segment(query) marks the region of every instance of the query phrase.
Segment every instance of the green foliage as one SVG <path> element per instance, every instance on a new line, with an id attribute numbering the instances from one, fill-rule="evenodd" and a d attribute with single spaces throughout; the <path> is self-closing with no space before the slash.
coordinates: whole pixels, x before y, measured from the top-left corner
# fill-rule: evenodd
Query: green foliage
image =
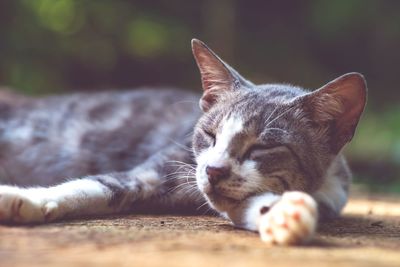
<path id="1" fill-rule="evenodd" d="M 135 56 L 140 56 L 145 57 L 152 56 L 156 56 L 160 55 L 163 50 L 167 48 L 168 32 L 168 28 L 163 24 L 155 20 L 150 19 L 145 17 L 139 17 L 134 20 L 128 24 L 127 31 L 127 40 L 129 52 L 130 52 Z"/>
<path id="2" fill-rule="evenodd" d="M 68 0 L 37 0 L 33 1 L 29 0 L 25 0 L 21 3 L 31 10 L 40 22 L 42 26 L 46 28 L 60 34 L 64 34 L 68 35 L 77 32 L 83 26 L 84 22 L 84 15 L 82 11 L 78 8 L 78 1 Z"/>

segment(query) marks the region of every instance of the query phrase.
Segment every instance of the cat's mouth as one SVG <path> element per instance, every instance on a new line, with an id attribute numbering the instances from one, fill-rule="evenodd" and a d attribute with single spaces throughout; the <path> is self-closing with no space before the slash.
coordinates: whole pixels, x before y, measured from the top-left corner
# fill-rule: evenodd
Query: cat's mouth
<path id="1" fill-rule="evenodd" d="M 216 188 L 211 185 L 208 185 L 204 187 L 203 191 L 207 196 L 210 200 L 210 201 L 215 203 L 224 202 L 228 202 L 232 204 L 238 203 L 238 202 L 242 200 L 243 199 L 238 199 L 228 195 L 223 191 Z"/>

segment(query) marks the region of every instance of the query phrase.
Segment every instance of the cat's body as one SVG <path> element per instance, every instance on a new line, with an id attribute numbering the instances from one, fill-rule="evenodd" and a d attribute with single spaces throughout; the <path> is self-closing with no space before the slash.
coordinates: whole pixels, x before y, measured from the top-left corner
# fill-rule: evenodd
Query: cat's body
<path id="1" fill-rule="evenodd" d="M 200 111 L 197 105 L 199 96 L 179 90 L 168 89 L 156 90 L 143 89 L 121 92 L 105 92 L 94 94 L 79 94 L 38 98 L 25 98 L 16 105 L 12 103 L 0 103 L 11 109 L 7 114 L 3 114 L 0 132 L 0 165 L 2 170 L 0 179 L 1 183 L 23 186 L 49 186 L 64 182 L 68 179 L 90 175 L 127 171 L 138 165 L 167 146 L 190 146 L 192 129 L 200 115 Z"/>
<path id="2" fill-rule="evenodd" d="M 312 94 L 300 88 L 286 85 L 254 85 L 241 77 L 200 42 L 194 41 L 193 50 L 201 72 L 204 92 L 200 102 L 203 115 L 197 105 L 199 95 L 173 90 L 146 90 L 51 97 L 36 99 L 0 95 L 3 113 L 0 119 L 0 182 L 6 185 L 0 186 L 0 221 L 19 223 L 42 222 L 66 218 L 134 211 L 139 209 L 150 212 L 183 211 L 195 212 L 208 204 L 238 226 L 251 230 L 258 230 L 265 241 L 285 244 L 301 241 L 309 237 L 315 229 L 317 215 L 314 200 L 301 193 L 282 194 L 288 191 L 302 191 L 312 195 L 319 205 L 320 217 L 329 218 L 339 214 L 347 199 L 350 174 L 340 149 L 350 140 L 365 103 L 365 83 L 357 73 L 344 76 Z M 344 85 L 352 88 L 349 96 L 336 89 Z M 25 189 L 17 186 L 52 186 Z M 282 225 L 277 218 L 284 218 Z M 360 97 L 353 102 L 348 99 Z"/>
<path id="3" fill-rule="evenodd" d="M 12 100 L 3 98 L 3 106 L 10 111 L 5 114 L 1 124 L 0 147 L 0 165 L 1 171 L 0 184 L 24 187 L 53 186 L 79 178 L 99 179 L 116 194 L 109 199 L 110 208 L 106 213 L 143 209 L 143 204 L 153 212 L 204 212 L 204 207 L 200 210 L 196 209 L 205 202 L 200 193 L 192 187 L 188 189 L 189 184 L 185 176 L 193 174 L 189 168 L 194 164 L 193 154 L 190 149 L 193 129 L 200 115 L 200 110 L 197 105 L 200 95 L 175 89 L 140 89 L 131 91 L 115 92 L 105 92 L 94 94 L 79 94 L 38 98 L 30 98 L 14 95 Z M 136 197 L 134 206 L 120 207 L 120 203 L 129 192 L 123 184 L 131 179 L 136 179 L 135 175 L 127 178 L 125 174 L 132 171 L 142 175 L 153 175 L 152 179 L 158 180 L 150 190 L 154 197 L 146 200 L 146 204 L 138 203 Z M 73 214 L 68 217 L 85 216 L 85 214 Z M 111 174 L 111 179 L 106 178 Z"/>

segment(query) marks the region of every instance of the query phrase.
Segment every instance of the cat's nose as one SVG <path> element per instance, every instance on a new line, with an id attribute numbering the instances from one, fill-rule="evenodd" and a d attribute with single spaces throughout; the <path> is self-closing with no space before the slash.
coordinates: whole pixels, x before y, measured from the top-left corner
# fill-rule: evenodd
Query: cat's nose
<path id="1" fill-rule="evenodd" d="M 229 178 L 231 170 L 230 166 L 223 166 L 219 167 L 207 166 L 206 169 L 206 173 L 208 177 L 208 180 L 211 185 L 215 185 L 216 184 L 220 181 L 224 179 Z"/>

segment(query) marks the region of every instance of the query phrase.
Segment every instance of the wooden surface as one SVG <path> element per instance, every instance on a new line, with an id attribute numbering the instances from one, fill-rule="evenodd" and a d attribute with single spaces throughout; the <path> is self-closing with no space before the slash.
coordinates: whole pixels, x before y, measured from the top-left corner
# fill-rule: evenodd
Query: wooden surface
<path id="1" fill-rule="evenodd" d="M 259 239 L 257 234 L 235 229 L 226 221 L 220 218 L 201 216 L 184 217 L 178 216 L 154 216 L 134 215 L 56 223 L 48 225 L 25 227 L 0 226 L 0 266 L 43 266 L 162 266 L 226 266 L 230 267 L 241 266 L 353 266 L 400 266 L 400 204 L 397 200 L 368 199 L 353 199 L 349 204 L 342 218 L 321 226 L 319 233 L 310 245 L 299 247 L 266 247 Z"/>

